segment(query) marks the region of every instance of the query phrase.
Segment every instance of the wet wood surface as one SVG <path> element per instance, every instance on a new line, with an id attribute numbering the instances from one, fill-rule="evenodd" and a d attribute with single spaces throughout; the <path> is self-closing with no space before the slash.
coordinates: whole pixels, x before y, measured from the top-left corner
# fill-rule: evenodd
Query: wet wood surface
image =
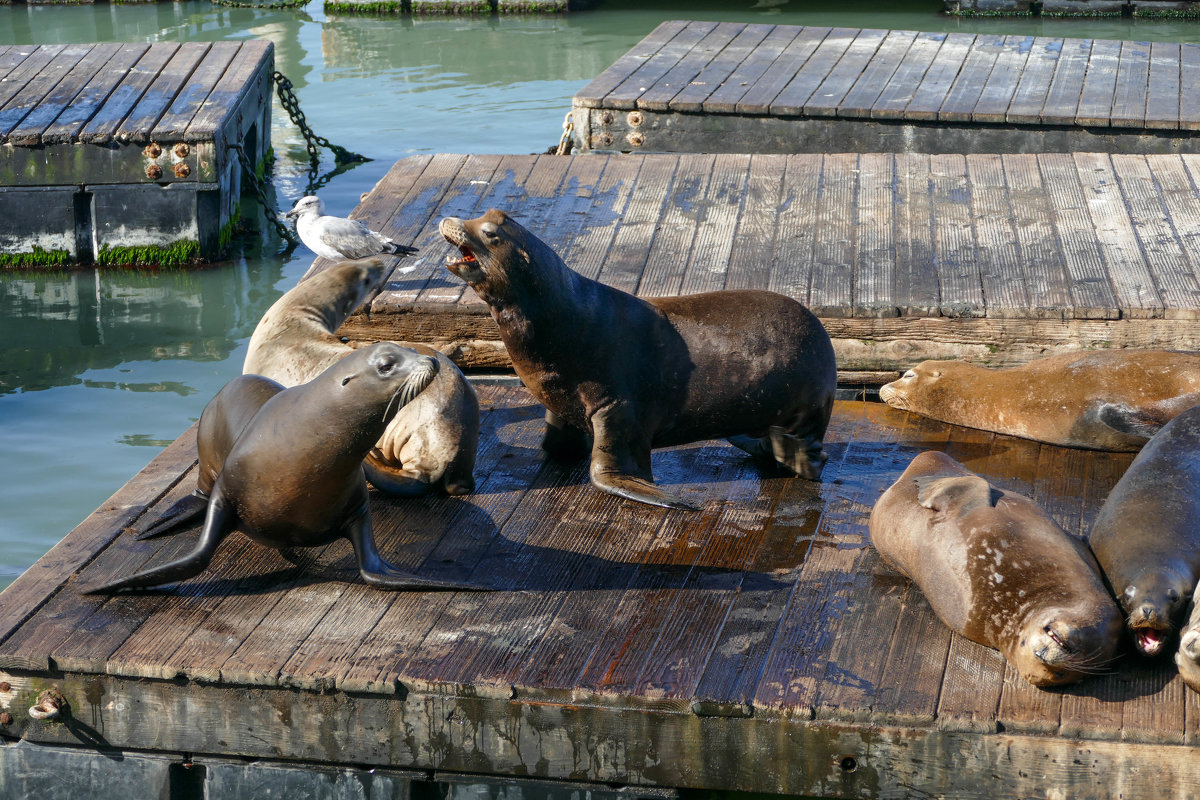
<path id="1" fill-rule="evenodd" d="M 869 542 L 866 520 L 876 499 L 919 451 L 942 449 L 1002 488 L 1033 496 L 1072 535 L 1081 536 L 1133 455 L 1068 450 L 938 423 L 878 404 L 839 401 L 825 442 L 830 459 L 820 484 L 756 468 L 738 449 L 717 441 L 654 451 L 655 481 L 701 509 L 693 513 L 654 508 L 599 493 L 588 484 L 586 462 L 556 463 L 541 453 L 542 410 L 519 385 L 479 385 L 483 420 L 474 494 L 457 498 L 390 499 L 372 492 L 372 523 L 385 556 L 423 575 L 471 581 L 497 590 L 486 593 L 386 592 L 361 584 L 347 543 L 282 554 L 234 534 L 202 574 L 171 587 L 113 597 L 82 595 L 79 588 L 177 557 L 194 546 L 199 527 L 143 543 L 133 537 L 195 484 L 193 431 L 175 443 L 0 596 L 0 677 L 31 687 L 39 674 L 57 675 L 67 689 L 97 676 L 128 701 L 224 715 L 220 733 L 200 733 L 213 754 L 255 755 L 258 739 L 226 728 L 265 726 L 275 757 L 337 760 L 312 742 L 293 752 L 270 720 L 241 720 L 241 708 L 207 707 L 204 693 L 258 689 L 287 693 L 267 702 L 299 717 L 346 693 L 414 709 L 433 701 L 483 703 L 472 725 L 503 728 L 525 712 L 541 715 L 541 736 L 559 736 L 555 714 L 580 708 L 612 738 L 643 746 L 685 718 L 707 726 L 706 747 L 751 748 L 725 761 L 755 760 L 762 742 L 735 725 L 783 725 L 791 737 L 843 736 L 864 724 L 877 737 L 900 736 L 905 748 L 847 751 L 874 764 L 876 788 L 889 786 L 888 770 L 946 786 L 942 769 L 906 749 L 923 739 L 929 748 L 981 733 L 980 747 L 1001 732 L 1031 759 L 1049 758 L 1068 736 L 1090 752 L 1104 752 L 1110 771 L 1137 767 L 1136 742 L 1183 745 L 1198 738 L 1191 697 L 1168 659 L 1149 663 L 1126 654 L 1110 672 L 1058 691 L 1029 687 L 996 652 L 954 635 L 933 616 L 921 592 L 881 561 Z M 696 767 L 709 781 L 773 791 L 820 784 L 828 768 L 797 759 L 750 777 L 734 766 Z M 184 736 L 124 723 L 110 708 L 98 731 L 111 746 L 172 750 Z M 359 762 L 419 767 L 437 743 L 416 740 L 407 728 L 404 756 L 359 753 Z M 17 720 L 17 735 L 60 743 L 71 739 L 63 730 Z M 359 737 L 354 716 L 320 723 L 326 737 Z M 606 768 L 594 763 L 573 773 L 578 780 L 606 779 Z M 1077 779 L 1092 767 L 1081 762 L 1061 769 Z M 88 699 L 71 697 L 75 713 L 86 717 Z M 677 758 L 705 760 L 699 745 Z M 484 772 L 506 773 L 499 759 Z M 693 785 L 675 776 L 664 785 Z M 1014 772 L 1035 766 L 1018 760 Z"/>
<path id="2" fill-rule="evenodd" d="M 470 289 L 442 266 L 452 249 L 436 230 L 443 216 L 475 217 L 492 207 L 503 209 L 556 249 L 571 269 L 644 297 L 736 288 L 761 288 L 788 294 L 812 307 L 830 332 L 843 370 L 902 370 L 925 358 L 965 358 L 998 367 L 1081 347 L 1200 348 L 1200 155 L 1069 154 L 833 154 L 821 155 L 721 155 L 421 156 L 400 160 L 353 214 L 375 229 L 422 251 L 400 262 L 370 313 L 351 318 L 341 332 L 357 340 L 399 339 L 431 342 L 468 368 L 508 368 L 507 356 L 487 309 Z"/>

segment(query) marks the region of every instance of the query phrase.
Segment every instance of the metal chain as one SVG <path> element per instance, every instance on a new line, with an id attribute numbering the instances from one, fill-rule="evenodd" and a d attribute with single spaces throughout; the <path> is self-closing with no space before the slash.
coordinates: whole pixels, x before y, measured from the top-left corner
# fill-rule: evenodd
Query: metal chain
<path id="1" fill-rule="evenodd" d="M 250 161 L 248 156 L 240 145 L 228 144 L 228 148 L 236 152 L 244 173 L 262 207 L 268 218 L 274 225 L 281 238 L 288 242 L 289 250 L 300 243 L 293 232 L 279 220 L 278 215 L 268 197 L 264 182 L 257 175 L 255 166 Z"/>
<path id="2" fill-rule="evenodd" d="M 272 76 L 277 85 L 277 93 L 281 104 L 288 113 L 292 121 L 299 128 L 305 139 L 311 165 L 315 168 L 319 160 L 318 146 L 326 148 L 333 152 L 336 164 L 367 162 L 371 159 L 333 144 L 328 140 L 315 134 L 306 123 L 305 116 L 299 106 L 299 102 L 294 92 L 292 83 L 280 71 L 275 71 Z"/>
<path id="3" fill-rule="evenodd" d="M 305 5 L 311 0 L 271 0 L 267 2 L 244 2 L 240 0 L 211 0 L 212 3 L 230 7 L 276 9 L 297 8 Z"/>
<path id="4" fill-rule="evenodd" d="M 570 154 L 573 144 L 571 137 L 574 128 L 573 121 L 573 117 L 571 112 L 567 112 L 562 126 L 563 132 L 559 143 L 555 152 L 558 155 Z"/>

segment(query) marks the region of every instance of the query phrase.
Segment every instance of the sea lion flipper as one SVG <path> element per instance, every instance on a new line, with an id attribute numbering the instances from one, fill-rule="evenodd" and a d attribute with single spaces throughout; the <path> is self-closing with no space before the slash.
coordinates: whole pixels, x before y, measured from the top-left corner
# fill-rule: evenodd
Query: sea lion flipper
<path id="1" fill-rule="evenodd" d="M 976 475 L 928 475 L 913 479 L 917 487 L 917 498 L 920 505 L 926 508 L 940 512 L 954 504 L 958 505 L 961 513 L 982 505 L 994 505 L 999 495 L 984 478 Z"/>
<path id="2" fill-rule="evenodd" d="M 144 540 L 176 532 L 185 525 L 204 516 L 209 502 L 208 496 L 195 492 L 177 501 L 154 523 L 136 536 L 137 540 Z"/>
<path id="3" fill-rule="evenodd" d="M 662 507 L 691 511 L 699 510 L 695 507 L 660 489 L 651 482 L 631 475 L 618 473 L 605 473 L 592 469 L 591 474 L 591 481 L 596 488 L 611 494 L 628 499 Z"/>
<path id="4" fill-rule="evenodd" d="M 429 473 L 414 469 L 397 469 L 386 465 L 368 456 L 363 462 L 363 469 L 368 480 L 377 489 L 393 497 L 418 497 L 429 493 L 430 487 L 428 481 Z"/>
<path id="5" fill-rule="evenodd" d="M 658 488 L 653 482 L 650 466 L 650 444 L 627 408 L 621 404 L 613 404 L 594 413 L 591 418 L 593 438 L 589 473 L 591 482 L 597 489 L 627 499 L 662 507 L 693 511 L 697 508 Z"/>
<path id="6" fill-rule="evenodd" d="M 1150 438 L 1169 421 L 1170 417 L 1163 419 L 1151 414 L 1145 409 L 1136 408 L 1126 404 L 1106 403 L 1099 407 L 1097 415 L 1100 422 L 1118 432 L 1133 436 Z"/>
<path id="7" fill-rule="evenodd" d="M 401 569 L 385 560 L 379 553 L 374 538 L 365 495 L 360 513 L 349 515 L 343 526 L 343 535 L 351 542 L 362 578 L 369 584 L 390 590 L 484 591 L 492 591 L 487 587 L 459 582 L 422 577 Z"/>

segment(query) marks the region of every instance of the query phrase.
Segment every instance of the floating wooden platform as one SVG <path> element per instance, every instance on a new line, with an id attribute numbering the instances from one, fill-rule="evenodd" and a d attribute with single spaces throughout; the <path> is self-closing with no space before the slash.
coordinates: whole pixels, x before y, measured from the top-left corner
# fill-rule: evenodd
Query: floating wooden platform
<path id="1" fill-rule="evenodd" d="M 1131 153 L 1200 151 L 1200 107 L 1193 101 L 1200 89 L 1200 45 L 989 34 L 949 33 L 685 21 L 666 21 L 574 96 L 572 112 L 577 149 L 603 151 L 794 153 L 909 151 L 931 153 L 1030 153 L 1088 151 Z"/>
<path id="2" fill-rule="evenodd" d="M 0 46 L 0 248 L 8 262 L 38 265 L 97 261 L 101 263 L 152 262 L 156 256 L 169 263 L 216 256 L 237 209 L 242 171 L 234 146 L 242 147 L 252 164 L 259 165 L 269 150 L 273 47 L 267 39 L 243 42 L 126 44 L 30 45 Z"/>
<path id="3" fill-rule="evenodd" d="M 1200 696 L 1186 690 L 1168 659 L 1153 664 L 1127 657 L 1110 673 L 1061 691 L 1037 691 L 1014 673 L 997 653 L 953 635 L 932 614 L 921 593 L 883 564 L 868 542 L 867 516 L 877 497 L 918 451 L 941 448 L 1001 486 L 1035 497 L 1071 534 L 1081 535 L 1132 456 L 1062 449 L 943 425 L 872 403 L 838 402 L 827 442 L 830 458 L 822 483 L 758 472 L 741 452 L 724 443 L 708 442 L 654 452 L 655 479 L 702 510 L 692 513 L 653 508 L 601 494 L 587 485 L 586 462 L 563 466 L 542 457 L 542 412 L 521 387 L 480 386 L 483 421 L 476 492 L 467 497 L 403 500 L 372 496 L 374 526 L 387 557 L 427 575 L 476 581 L 498 589 L 491 593 L 388 593 L 358 582 L 346 543 L 287 559 L 238 535 L 222 545 L 208 571 L 169 590 L 108 598 L 80 595 L 79 587 L 175 557 L 193 547 L 197 531 L 139 543 L 125 527 L 142 528 L 195 484 L 193 432 L 182 437 L 0 595 L 0 704 L 12 717 L 0 736 L 65 747 L 103 747 L 136 765 L 142 755 L 188 762 L 203 779 L 206 760 L 235 757 L 326 765 L 362 775 L 369 768 L 415 769 L 506 778 L 586 781 L 636 797 L 654 787 L 722 789 L 814 796 L 899 796 L 908 791 L 966 796 L 1185 797 L 1199 784 Z M 26 710 L 47 687 L 61 691 L 71 709 L 63 722 L 31 721 Z M 0 759 L 26 754 L 0 745 Z"/>
<path id="4" fill-rule="evenodd" d="M 1083 17 L 1106 16 L 1147 17 L 1200 17 L 1200 3 L 1193 0 L 944 0 L 944 10 L 947 14 L 968 16 L 983 15 L 1079 16 Z"/>
<path id="5" fill-rule="evenodd" d="M 432 342 L 468 368 L 509 368 L 508 358 L 486 306 L 442 265 L 452 249 L 436 231 L 442 216 L 475 217 L 491 207 L 503 208 L 558 250 L 568 265 L 580 273 L 641 296 L 673 295 L 726 288 L 761 288 L 787 293 L 812 307 L 831 334 L 842 370 L 902 370 L 925 358 L 964 358 L 991 365 L 1012 365 L 1049 353 L 1095 347 L 1200 348 L 1200 156 L 1076 154 L 1002 155 L 840 154 L 828 155 L 595 155 L 580 156 L 419 156 L 400 160 L 354 213 L 375 229 L 421 248 L 419 257 L 403 261 L 367 316 L 355 315 L 341 332 L 358 340 L 398 339 Z"/>

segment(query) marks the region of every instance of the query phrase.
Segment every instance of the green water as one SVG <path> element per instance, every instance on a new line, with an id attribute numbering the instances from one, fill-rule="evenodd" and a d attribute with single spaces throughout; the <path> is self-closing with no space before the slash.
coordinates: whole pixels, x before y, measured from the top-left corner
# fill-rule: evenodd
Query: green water
<path id="1" fill-rule="evenodd" d="M 782 2 L 775 0 L 676 3 L 606 0 L 599 10 L 552 17 L 417 20 L 401 17 L 326 16 L 319 1 L 290 11 L 236 9 L 200 2 L 142 5 L 0 6 L 0 44 L 268 39 L 275 43 L 276 67 L 293 81 L 308 120 L 317 133 L 376 160 L 337 176 L 321 193 L 332 213 L 347 214 L 397 159 L 413 154 L 438 152 L 533 153 L 556 143 L 572 95 L 661 21 L 674 18 L 939 30 L 958 30 L 1200 42 L 1200 26 L 1196 22 L 1135 20 L 962 19 L 940 16 L 941 2 Z M 247 339 L 265 309 L 306 270 L 313 256 L 302 248 L 281 258 L 278 240 L 266 232 L 244 236 L 233 259 L 201 271 L 179 274 L 87 270 L 65 274 L 6 274 L 0 282 L 0 587 L 8 584 L 193 422 L 215 391 L 240 371 Z M 289 205 L 304 193 L 307 163 L 301 137 L 276 105 L 272 136 L 278 160 L 272 179 L 281 204 Z"/>

